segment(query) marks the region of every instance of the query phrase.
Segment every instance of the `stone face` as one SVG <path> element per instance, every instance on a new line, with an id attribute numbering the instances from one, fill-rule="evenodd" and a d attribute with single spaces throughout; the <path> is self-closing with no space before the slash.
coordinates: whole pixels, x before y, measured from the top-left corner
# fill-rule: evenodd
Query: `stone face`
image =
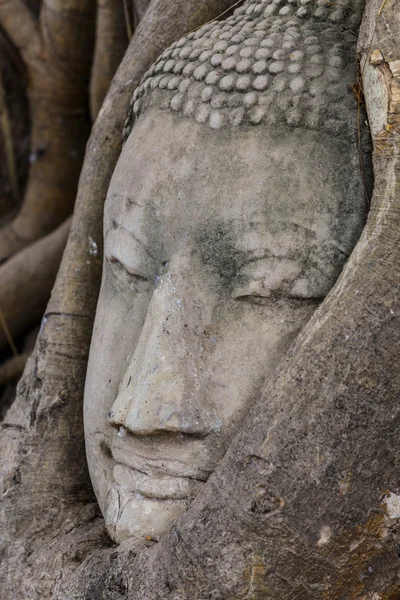
<path id="1" fill-rule="evenodd" d="M 210 103 L 222 91 L 239 93 L 237 104 L 245 109 L 240 124 L 255 122 L 245 100 L 245 93 L 252 88 L 258 92 L 256 103 L 263 106 L 275 104 L 276 93 L 285 94 L 285 107 L 273 112 L 265 111 L 258 123 L 275 124 L 282 123 L 316 129 L 326 129 L 335 136 L 347 133 L 354 128 L 354 99 L 348 86 L 356 81 L 356 37 L 350 30 L 358 28 L 364 1 L 355 0 L 342 7 L 326 0 L 309 3 L 302 0 L 258 0 L 237 9 L 233 15 L 224 21 L 213 22 L 186 36 L 167 49 L 146 74 L 135 93 L 132 114 L 127 120 L 124 135 L 128 136 L 134 119 L 151 106 L 165 106 L 185 116 L 194 116 L 204 103 Z M 210 112 L 208 123 L 211 129 L 217 120 L 227 126 L 237 126 L 236 109 L 227 104 L 218 108 L 220 117 Z M 181 84 L 184 88 L 183 94 L 190 96 L 194 104 L 193 111 L 184 111 L 184 101 L 179 108 L 173 91 Z M 332 84 L 340 80 L 345 91 L 345 100 L 332 93 Z M 342 110 L 332 125 L 331 108 L 339 99 Z M 278 77 L 286 77 L 286 85 L 276 87 L 273 80 Z M 292 120 L 293 105 L 298 115 L 296 123 Z M 178 74 L 171 83 L 170 72 Z M 318 94 L 311 92 L 318 85 Z M 171 92 L 167 95 L 164 91 L 166 87 Z M 207 97 L 202 92 L 207 87 Z M 198 88 L 196 82 L 202 83 Z"/>
<path id="2" fill-rule="evenodd" d="M 129 537 L 159 539 L 199 490 L 222 457 L 236 429 L 292 341 L 336 279 L 362 228 L 365 202 L 359 174 L 357 143 L 333 135 L 323 139 L 317 131 L 284 126 L 233 128 L 220 121 L 226 116 L 216 109 L 188 118 L 152 107 L 137 121 L 114 172 L 105 208 L 105 252 L 104 271 L 89 361 L 85 394 L 85 425 L 88 459 L 93 484 L 110 533 L 117 542 Z M 265 107 L 253 105 L 248 113 L 255 125 L 263 119 Z M 238 105 L 234 118 L 241 123 L 243 107 Z"/>
<path id="3" fill-rule="evenodd" d="M 88 461 L 94 488 L 110 534 L 117 542 L 129 537 L 159 539 L 194 498 L 225 453 L 233 435 L 291 343 L 336 280 L 362 229 L 366 206 L 359 164 L 357 105 L 348 87 L 355 76 L 354 40 L 343 27 L 360 14 L 359 4 L 338 24 L 338 6 L 300 2 L 248 2 L 225 21 L 210 24 L 174 43 L 147 73 L 133 97 L 134 125 L 115 169 L 105 207 L 104 234 L 104 269 L 88 367 L 85 395 L 85 426 Z M 368 157 L 364 157 L 364 168 L 369 169 Z"/>

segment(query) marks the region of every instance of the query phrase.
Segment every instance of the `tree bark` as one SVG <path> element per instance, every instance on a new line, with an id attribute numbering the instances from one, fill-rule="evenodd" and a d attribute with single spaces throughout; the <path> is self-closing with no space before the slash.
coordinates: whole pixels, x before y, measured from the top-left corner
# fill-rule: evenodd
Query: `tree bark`
<path id="1" fill-rule="evenodd" d="M 98 0 L 97 7 L 96 41 L 93 65 L 92 70 L 90 88 L 90 103 L 92 122 L 96 119 L 113 77 L 122 59 L 129 41 L 128 39 L 123 4 L 122 0 Z"/>
<path id="2" fill-rule="evenodd" d="M 399 596 L 400 488 L 398 469 L 400 457 L 398 392 L 400 385 L 398 362 L 400 301 L 397 288 L 400 275 L 400 160 L 399 47 L 400 17 L 395 0 L 372 0 L 368 5 L 360 38 L 360 60 L 367 98 L 372 91 L 367 89 L 375 80 L 374 103 L 367 101 L 371 123 L 384 126 L 373 128 L 375 184 L 371 210 L 365 230 L 337 284 L 300 335 L 233 442 L 222 464 L 213 474 L 202 492 L 164 540 L 155 545 L 150 543 L 139 553 L 131 549 L 129 543 L 88 558 L 77 570 L 72 581 L 59 585 L 54 597 L 58 600 L 89 598 L 170 599 L 243 598 L 284 600 L 349 600 L 396 600 Z M 371 52 L 377 50 L 383 55 L 377 62 Z"/>
<path id="3" fill-rule="evenodd" d="M 107 543 L 97 511 L 90 501 L 90 490 L 82 458 L 81 393 L 96 292 L 87 282 L 98 281 L 100 262 L 93 245 L 100 251 L 100 212 L 112 165 L 91 184 L 95 160 L 104 146 L 113 161 L 119 151 L 105 137 L 115 132 L 112 111 L 125 103 L 119 94 L 123 79 L 121 70 L 104 106 L 104 130 L 100 118 L 90 146 L 73 227 L 47 321 L 2 434 L 2 455 L 8 468 L 4 478 L 0 580 L 6 598 L 49 598 L 59 577 L 53 599 L 87 598 L 206 598 L 343 599 L 394 600 L 398 597 L 399 487 L 397 468 L 399 457 L 398 359 L 400 302 L 397 291 L 399 276 L 399 114 L 397 97 L 400 23 L 394 0 L 386 2 L 377 26 L 373 46 L 370 41 L 381 2 L 371 1 L 366 15 L 360 49 L 366 96 L 372 80 L 376 81 L 378 97 L 388 97 L 386 123 L 374 133 L 375 190 L 370 217 L 361 239 L 337 285 L 301 335 L 233 443 L 222 465 L 211 477 L 203 493 L 162 543 L 145 547 L 138 557 L 126 546 L 99 550 Z M 382 54 L 378 76 L 364 66 L 363 57 L 378 49 Z M 84 201 L 95 191 L 97 213 L 87 225 L 83 217 L 90 212 Z M 371 114 L 371 122 L 383 123 L 377 117 Z"/>
<path id="4" fill-rule="evenodd" d="M 0 449 L 2 464 L 0 475 L 1 498 L 0 503 L 0 588 L 5 597 L 34 600 L 50 598 L 57 579 L 69 576 L 89 553 L 110 543 L 94 500 L 86 468 L 81 414 L 85 371 L 101 271 L 102 240 L 102 209 L 109 181 L 121 149 L 123 124 L 127 114 L 131 97 L 142 76 L 162 51 L 176 39 L 214 17 L 231 4 L 231 0 L 206 0 L 200 4 L 195 0 L 181 0 L 167 4 L 162 0 L 153 0 L 144 18 L 138 26 L 93 128 L 81 174 L 72 228 L 52 296 L 46 311 L 46 320 L 18 389 L 17 397 L 1 428 Z"/>
<path id="5" fill-rule="evenodd" d="M 57 273 L 68 236 L 71 219 L 67 219 L 62 225 L 53 232 L 21 251 L 0 267 L 0 309 L 7 328 L 12 338 L 14 338 L 39 322 L 45 310 Z M 0 325 L 0 349 L 4 348 L 8 342 L 6 333 Z"/>
<path id="6" fill-rule="evenodd" d="M 0 22 L 3 28 L 20 52 L 27 63 L 32 52 L 37 52 L 40 42 L 38 28 L 37 24 L 31 12 L 22 0 L 0 0 Z"/>

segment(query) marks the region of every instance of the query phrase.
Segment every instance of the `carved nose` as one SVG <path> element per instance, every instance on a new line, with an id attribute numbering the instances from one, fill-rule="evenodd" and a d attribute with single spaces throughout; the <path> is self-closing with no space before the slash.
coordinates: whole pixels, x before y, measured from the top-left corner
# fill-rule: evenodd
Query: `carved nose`
<path id="1" fill-rule="evenodd" d="M 204 409 L 201 405 L 200 388 L 197 366 L 199 355 L 198 343 L 186 323 L 184 302 L 179 296 L 169 277 L 165 275 L 165 279 L 154 292 L 137 346 L 121 383 L 118 395 L 110 411 L 109 417 L 111 424 L 118 427 L 123 426 L 133 433 L 140 435 L 149 435 L 165 431 L 201 435 L 207 432 L 203 417 Z"/>

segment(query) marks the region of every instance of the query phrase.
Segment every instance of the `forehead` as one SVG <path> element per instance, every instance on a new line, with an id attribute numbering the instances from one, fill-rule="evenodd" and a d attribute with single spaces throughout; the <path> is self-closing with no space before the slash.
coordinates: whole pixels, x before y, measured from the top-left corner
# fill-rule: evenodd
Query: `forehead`
<path id="1" fill-rule="evenodd" d="M 105 230 L 109 229 L 113 221 L 140 236 L 149 244 L 161 237 L 166 246 L 190 238 L 200 229 L 218 221 L 228 226 L 246 247 L 256 246 L 261 238 L 282 251 L 295 240 L 316 244 L 329 239 L 344 247 L 354 243 L 354 232 L 362 219 L 362 193 L 358 185 L 356 148 L 338 138 L 320 137 L 317 132 L 283 128 L 272 132 L 263 127 L 215 132 L 164 112 L 150 110 L 139 118 L 117 164 L 109 190 L 105 214 Z"/>

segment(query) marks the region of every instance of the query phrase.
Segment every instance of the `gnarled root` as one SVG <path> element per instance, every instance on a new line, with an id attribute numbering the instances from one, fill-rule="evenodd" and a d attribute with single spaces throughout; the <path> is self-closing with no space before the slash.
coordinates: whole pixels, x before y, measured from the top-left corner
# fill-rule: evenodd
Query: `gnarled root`
<path id="1" fill-rule="evenodd" d="M 122 0 L 98 0 L 97 9 L 96 40 L 94 58 L 91 76 L 90 89 L 90 104 L 92 120 L 95 121 L 109 87 L 111 81 L 122 59 L 128 43 L 127 29 Z"/>
<path id="2" fill-rule="evenodd" d="M 0 232 L 0 264 L 36 240 L 48 234 L 61 224 L 72 211 L 86 143 L 90 130 L 90 122 L 88 112 L 88 84 L 93 53 L 95 13 L 95 2 L 91 0 L 71 0 L 67 2 L 43 0 L 38 20 L 21 0 L 0 0 L 0 25 L 19 51 L 27 69 L 29 83 L 28 90 L 31 124 L 31 139 L 29 176 L 20 212 L 11 224 Z"/>
<path id="3" fill-rule="evenodd" d="M 45 309 L 57 272 L 68 235 L 70 224 L 70 218 L 56 230 L 42 239 L 26 248 L 11 258 L 7 263 L 0 267 L 0 307 L 2 315 L 11 336 L 15 337 L 35 324 L 41 317 Z M 8 342 L 6 333 L 3 325 L 0 329 L 0 349 L 4 348 Z"/>

